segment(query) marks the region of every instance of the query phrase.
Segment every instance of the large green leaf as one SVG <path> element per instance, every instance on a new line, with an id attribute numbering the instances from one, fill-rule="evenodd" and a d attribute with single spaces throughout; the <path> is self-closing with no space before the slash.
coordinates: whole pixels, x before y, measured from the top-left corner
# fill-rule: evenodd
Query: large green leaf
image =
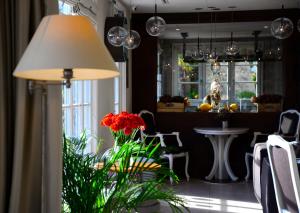
<path id="1" fill-rule="evenodd" d="M 88 154 L 84 153 L 87 143 L 86 135 L 82 134 L 81 138 L 66 138 L 64 135 L 63 154 L 63 190 L 62 194 L 63 202 L 63 211 L 80 213 L 83 212 L 101 212 L 105 213 L 118 212 L 128 212 L 136 210 L 143 202 L 153 200 L 161 200 L 167 202 L 170 206 L 173 212 L 181 212 L 185 208 L 183 200 L 175 195 L 174 191 L 166 187 L 165 182 L 171 176 L 176 182 L 178 179 L 174 172 L 170 170 L 162 164 L 158 154 L 159 150 L 159 145 L 153 146 L 153 142 L 147 145 L 142 142 L 137 142 L 132 140 L 124 144 L 118 149 L 112 149 L 110 153 L 104 157 L 99 157 L 94 154 Z M 101 161 L 105 162 L 102 168 L 98 169 L 94 168 L 95 163 Z M 119 165 L 119 172 L 112 172 L 111 169 L 115 164 Z M 153 176 L 152 178 L 142 179 L 146 171 Z M 158 163 L 162 166 L 151 171 L 150 168 L 154 165 Z"/>

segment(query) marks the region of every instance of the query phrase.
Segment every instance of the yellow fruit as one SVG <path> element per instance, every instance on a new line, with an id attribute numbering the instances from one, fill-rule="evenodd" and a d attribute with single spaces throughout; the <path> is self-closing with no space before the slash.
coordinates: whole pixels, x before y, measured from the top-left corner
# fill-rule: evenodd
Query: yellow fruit
<path id="1" fill-rule="evenodd" d="M 232 103 L 230 106 L 230 110 L 234 111 L 238 110 L 238 105 L 236 103 Z"/>
<path id="2" fill-rule="evenodd" d="M 204 112 L 207 112 L 212 109 L 212 106 L 210 104 L 206 103 L 203 103 L 199 105 L 199 109 Z"/>

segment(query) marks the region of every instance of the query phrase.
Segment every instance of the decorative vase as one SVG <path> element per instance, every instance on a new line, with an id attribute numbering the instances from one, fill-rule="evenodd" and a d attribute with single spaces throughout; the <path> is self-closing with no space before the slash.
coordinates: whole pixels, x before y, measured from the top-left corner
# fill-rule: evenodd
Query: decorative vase
<path id="1" fill-rule="evenodd" d="M 226 121 L 222 121 L 222 128 L 228 128 L 228 120 L 224 120 Z"/>

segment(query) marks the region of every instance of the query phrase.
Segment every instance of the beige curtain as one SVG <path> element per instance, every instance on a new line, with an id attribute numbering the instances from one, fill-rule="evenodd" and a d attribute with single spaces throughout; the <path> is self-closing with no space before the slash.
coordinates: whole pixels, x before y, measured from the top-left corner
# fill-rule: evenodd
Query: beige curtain
<path id="1" fill-rule="evenodd" d="M 12 72 L 40 21 L 44 15 L 58 12 L 57 0 L 1 0 L 0 11 L 0 21 L 1 25 L 0 36 L 0 104 L 0 212 L 22 213 L 47 212 L 60 212 L 60 203 L 62 170 L 61 143 L 61 90 L 60 86 L 48 86 L 47 95 L 47 132 L 45 150 L 45 165 L 46 181 L 42 196 L 42 189 L 41 184 L 42 178 L 42 116 L 41 91 L 36 89 L 32 95 L 28 93 L 27 81 L 20 79 L 12 79 Z M 44 212 L 41 207 L 42 197 L 45 205 Z"/>

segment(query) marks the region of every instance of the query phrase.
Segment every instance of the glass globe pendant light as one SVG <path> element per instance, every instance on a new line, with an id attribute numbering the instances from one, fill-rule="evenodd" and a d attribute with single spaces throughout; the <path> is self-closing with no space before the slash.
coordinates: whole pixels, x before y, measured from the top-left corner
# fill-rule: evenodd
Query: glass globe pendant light
<path id="1" fill-rule="evenodd" d="M 131 26 L 129 26 L 129 30 L 128 30 L 129 32 L 126 37 L 124 43 L 124 45 L 123 46 L 128 49 L 133 49 L 137 48 L 140 44 L 141 40 L 141 38 L 138 32 L 134 30 L 131 30 Z M 132 4 L 131 0 L 130 1 L 130 8 L 132 8 Z M 130 21 L 129 22 L 130 24 Z"/>
<path id="2" fill-rule="evenodd" d="M 158 16 L 157 15 L 157 6 L 155 2 L 155 11 L 154 16 L 149 18 L 146 23 L 146 30 L 149 35 L 154 36 L 159 36 L 164 30 L 165 32 L 166 27 L 166 23 L 164 19 Z"/>
<path id="3" fill-rule="evenodd" d="M 211 68 L 213 75 L 220 75 L 220 72 L 221 68 L 220 61 L 219 63 L 216 59 L 212 64 L 211 62 Z"/>
<path id="4" fill-rule="evenodd" d="M 213 14 L 211 11 L 211 33 L 210 31 L 211 35 L 209 45 L 209 49 L 207 49 L 205 54 L 204 56 L 204 60 L 209 63 L 212 64 L 216 61 L 217 61 L 218 57 L 217 52 L 215 47 L 213 51 L 213 47 L 212 45 L 213 37 L 212 39 L 213 29 Z M 216 16 L 215 19 L 216 21 Z M 216 32 L 215 35 L 216 37 Z"/>
<path id="5" fill-rule="evenodd" d="M 285 17 L 281 17 L 276 19 L 271 23 L 271 33 L 275 38 L 280 39 L 285 39 L 289 37 L 293 32 L 293 24 L 291 20 Z M 282 9 L 283 11 L 284 7 L 282 4 Z"/>
<path id="6" fill-rule="evenodd" d="M 140 44 L 141 40 L 140 36 L 138 32 L 133 30 L 130 30 L 126 38 L 125 37 L 124 47 L 128 49 L 133 49 L 137 48 Z"/>
<path id="7" fill-rule="evenodd" d="M 233 32 L 231 32 L 231 38 L 230 42 L 226 48 L 225 51 L 226 55 L 230 56 L 234 56 L 239 53 L 239 48 L 236 42 L 233 41 Z"/>
<path id="8" fill-rule="evenodd" d="M 200 49 L 200 41 L 199 32 L 198 32 L 197 47 L 197 48 L 192 54 L 192 59 L 197 60 L 195 61 L 200 61 L 204 59 L 204 54 L 203 50 Z M 198 25 L 199 23 L 199 12 L 197 16 L 198 18 Z"/>
<path id="9" fill-rule="evenodd" d="M 195 50 L 192 54 L 192 58 L 195 60 L 200 61 L 204 59 L 204 53 L 200 48 L 200 39 L 198 35 L 197 47 L 196 52 Z"/>
<path id="10" fill-rule="evenodd" d="M 215 47 L 213 51 L 212 46 L 212 44 L 210 44 L 210 47 L 206 53 L 205 52 L 204 59 L 205 61 L 211 64 L 215 62 L 216 60 L 217 62 L 218 57 L 216 48 Z"/>
<path id="11" fill-rule="evenodd" d="M 107 34 L 107 38 L 109 43 L 114 46 L 119 47 L 123 45 L 128 34 L 128 31 L 124 28 L 120 26 L 115 26 L 111 28 L 110 28 Z"/>

